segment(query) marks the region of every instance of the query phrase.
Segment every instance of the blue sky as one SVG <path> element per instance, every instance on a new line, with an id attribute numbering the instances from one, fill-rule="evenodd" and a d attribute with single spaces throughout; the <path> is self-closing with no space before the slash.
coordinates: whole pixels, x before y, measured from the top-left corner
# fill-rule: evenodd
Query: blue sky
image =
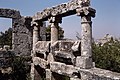
<path id="1" fill-rule="evenodd" d="M 119 32 L 120 28 L 120 0 L 91 0 L 91 7 L 95 8 L 97 12 L 96 15 L 96 16 L 93 20 L 92 18 L 93 24 L 93 37 L 98 38 L 100 38 L 104 36 L 104 35 L 109 33 L 110 34 L 117 37 L 120 37 L 120 30 Z M 36 12 L 41 11 L 46 8 L 49 7 L 51 7 L 61 3 L 67 2 L 70 0 L 0 0 L 0 8 L 8 8 L 15 9 L 20 11 L 21 15 L 26 16 L 33 16 Z M 81 32 L 80 20 L 81 20 L 79 16 L 74 15 L 72 16 L 71 16 L 63 18 L 62 22 L 63 23 L 59 25 L 65 30 L 65 37 L 72 38 L 76 39 L 75 35 L 76 37 L 76 32 Z M 12 23 L 10 19 L 6 19 L 0 18 L 0 31 L 3 31 L 7 29 L 13 24 L 10 23 Z"/>

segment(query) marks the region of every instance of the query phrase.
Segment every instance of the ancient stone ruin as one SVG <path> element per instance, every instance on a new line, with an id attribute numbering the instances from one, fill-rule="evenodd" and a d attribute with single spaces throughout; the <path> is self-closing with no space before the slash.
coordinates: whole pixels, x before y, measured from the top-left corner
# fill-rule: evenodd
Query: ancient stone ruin
<path id="1" fill-rule="evenodd" d="M 13 19 L 12 20 L 12 28 L 13 30 L 12 39 L 13 37 L 12 42 L 12 47 L 14 51 L 16 54 L 17 55 L 30 55 L 31 49 L 32 51 L 32 29 L 31 25 L 32 17 L 27 17 L 21 16 L 19 11 L 14 10 L 10 9 L 6 9 L 0 8 L 0 17 L 9 18 Z"/>
<path id="2" fill-rule="evenodd" d="M 0 17 L 11 18 L 12 18 L 13 30 L 13 49 L 17 56 L 32 56 L 31 71 L 31 79 L 34 80 L 40 80 L 44 79 L 49 80 L 66 80 L 66 78 L 69 80 L 120 80 L 120 73 L 116 73 L 109 71 L 97 68 L 94 67 L 92 60 L 92 46 L 91 48 L 92 40 L 92 23 L 91 18 L 95 16 L 96 10 L 90 7 L 90 0 L 72 0 L 67 3 L 61 4 L 57 6 L 49 8 L 44 9 L 42 12 L 38 12 L 32 17 L 27 17 L 21 16 L 19 11 L 8 9 L 0 9 Z M 59 23 L 62 23 L 62 18 L 67 16 L 74 15 L 75 13 L 79 17 L 81 17 L 81 25 L 82 29 L 81 34 L 81 40 L 76 41 L 70 40 L 60 40 L 58 39 L 58 35 L 59 31 L 58 28 Z M 44 27 L 45 21 L 49 21 L 51 25 L 51 41 L 46 41 L 45 36 L 40 36 L 41 34 L 41 29 Z"/>

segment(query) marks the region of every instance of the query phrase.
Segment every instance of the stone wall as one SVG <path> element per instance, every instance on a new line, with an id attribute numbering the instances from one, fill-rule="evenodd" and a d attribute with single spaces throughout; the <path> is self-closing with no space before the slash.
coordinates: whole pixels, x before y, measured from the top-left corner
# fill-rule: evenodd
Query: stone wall
<path id="1" fill-rule="evenodd" d="M 32 19 L 31 17 L 27 17 L 21 16 L 19 11 L 11 9 L 6 9 L 0 8 L 0 17 L 9 18 L 13 19 L 12 20 L 12 27 L 13 31 L 12 38 L 12 43 L 13 51 L 14 51 L 16 55 L 21 56 L 19 55 L 26 56 L 30 56 L 32 47 L 32 30 L 31 23 Z"/>
<path id="2" fill-rule="evenodd" d="M 32 46 L 32 29 L 31 24 L 32 18 L 28 17 L 23 17 L 19 18 L 13 19 L 13 37 L 12 35 L 13 41 L 13 50 L 14 50 L 16 54 L 20 56 L 20 55 L 25 56 L 29 56 L 31 54 Z"/>

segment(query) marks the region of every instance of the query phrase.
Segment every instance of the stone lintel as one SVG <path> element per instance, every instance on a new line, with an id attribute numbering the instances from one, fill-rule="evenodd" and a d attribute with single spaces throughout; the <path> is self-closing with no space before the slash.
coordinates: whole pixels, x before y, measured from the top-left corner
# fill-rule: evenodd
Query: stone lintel
<path id="1" fill-rule="evenodd" d="M 48 67 L 47 66 L 48 62 L 45 60 L 38 57 L 33 57 L 33 61 L 34 65 L 39 65 L 40 67 L 44 69 Z"/>
<path id="2" fill-rule="evenodd" d="M 0 8 L 0 17 L 11 18 L 20 18 L 21 16 L 19 11 L 12 9 L 6 9 Z"/>
<path id="3" fill-rule="evenodd" d="M 67 65 L 63 63 L 57 62 L 51 62 L 50 65 L 50 69 L 51 71 L 61 75 L 70 76 L 68 77 L 73 77 L 74 75 L 74 73 L 78 73 L 78 71 L 75 67 L 71 65 Z"/>

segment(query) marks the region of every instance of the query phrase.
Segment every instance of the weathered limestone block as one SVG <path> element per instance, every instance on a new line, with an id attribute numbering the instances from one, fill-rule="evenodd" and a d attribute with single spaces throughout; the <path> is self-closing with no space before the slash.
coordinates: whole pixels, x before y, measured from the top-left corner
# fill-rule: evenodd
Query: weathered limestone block
<path id="1" fill-rule="evenodd" d="M 70 80 L 82 80 L 80 78 L 76 78 L 72 77 L 74 78 L 70 78 Z"/>
<path id="2" fill-rule="evenodd" d="M 75 41 L 66 41 L 62 40 L 64 41 L 56 41 L 52 46 L 54 56 L 55 60 L 55 61 L 59 61 L 67 64 L 74 64 L 74 61 L 75 57 L 72 52 L 73 52 L 71 48 L 73 46 L 74 42 Z"/>
<path id="3" fill-rule="evenodd" d="M 63 58 L 62 57 L 67 59 L 68 58 L 72 59 L 73 57 L 74 59 L 74 55 L 71 53 L 70 53 L 63 51 L 55 51 L 55 56 L 59 57 Z"/>
<path id="4" fill-rule="evenodd" d="M 71 77 L 73 76 L 73 73 L 77 73 L 78 72 L 75 68 L 75 67 L 71 65 L 67 65 L 63 63 L 57 62 L 51 62 L 50 65 L 50 70 L 53 72 L 64 75 Z"/>
<path id="5" fill-rule="evenodd" d="M 76 58 L 76 67 L 83 68 L 84 68 L 88 69 L 93 67 L 92 60 L 92 58 L 79 56 Z"/>
<path id="6" fill-rule="evenodd" d="M 47 57 L 48 65 L 49 63 L 54 61 L 54 57 L 52 53 L 49 53 Z"/>
<path id="7" fill-rule="evenodd" d="M 20 18 L 21 16 L 19 11 L 11 9 L 6 9 L 0 8 L 0 17 L 13 18 Z"/>
<path id="8" fill-rule="evenodd" d="M 55 51 L 54 57 L 56 62 L 57 61 L 62 62 L 68 64 L 74 64 L 75 62 L 75 57 L 72 53 L 63 51 Z"/>
<path id="9" fill-rule="evenodd" d="M 81 56 L 81 41 L 79 40 L 80 41 L 75 41 L 75 42 L 72 46 L 71 48 L 74 56 L 77 57 L 77 56 Z"/>
<path id="10" fill-rule="evenodd" d="M 34 65 L 39 65 L 40 67 L 46 69 L 44 68 L 48 68 L 47 67 L 48 62 L 45 60 L 38 57 L 33 57 L 33 61 Z"/>
<path id="11" fill-rule="evenodd" d="M 38 41 L 35 45 L 35 52 L 36 56 L 46 59 L 47 59 L 47 56 L 50 51 L 50 41 Z"/>
<path id="12" fill-rule="evenodd" d="M 88 70 L 83 70 L 85 71 L 80 71 L 81 79 L 82 80 L 94 80 L 93 77 L 93 75 L 89 72 L 85 72 Z M 95 80 L 97 80 L 96 78 Z"/>
<path id="13" fill-rule="evenodd" d="M 79 51 L 81 41 L 79 40 L 80 41 L 75 41 L 71 48 L 74 52 Z"/>
<path id="14" fill-rule="evenodd" d="M 46 69 L 45 72 L 46 70 L 46 80 L 53 80 L 51 79 L 52 77 L 52 71 L 51 73 L 50 69 Z"/>
<path id="15" fill-rule="evenodd" d="M 120 78 L 120 73 L 118 73 L 106 70 L 97 68 L 93 68 L 89 69 L 79 69 L 79 74 L 80 72 L 81 78 L 83 80 L 119 80 Z"/>
<path id="16" fill-rule="evenodd" d="M 61 40 L 63 41 L 56 41 L 52 46 L 52 47 L 54 50 L 55 51 L 60 51 L 69 52 L 67 53 L 72 52 L 71 46 L 72 47 L 74 43 L 74 41 L 67 41 Z"/>
<path id="17" fill-rule="evenodd" d="M 35 45 L 35 51 L 46 52 L 51 52 L 49 51 L 50 47 L 50 41 L 38 41 Z"/>

